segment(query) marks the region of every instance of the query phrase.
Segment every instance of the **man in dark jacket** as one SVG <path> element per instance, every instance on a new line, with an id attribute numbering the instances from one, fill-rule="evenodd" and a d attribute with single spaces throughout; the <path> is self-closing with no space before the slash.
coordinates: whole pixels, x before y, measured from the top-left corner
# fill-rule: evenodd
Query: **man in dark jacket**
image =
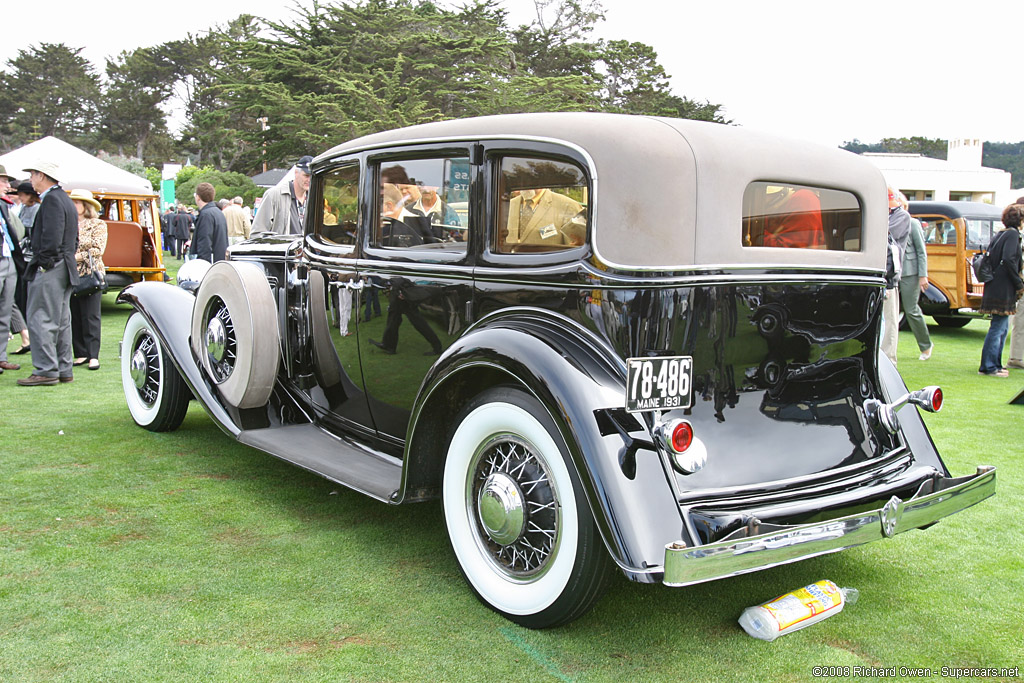
<path id="1" fill-rule="evenodd" d="M 174 244 L 175 240 L 173 230 L 173 221 L 175 214 L 173 206 L 169 206 L 160 218 L 162 241 L 162 247 L 164 251 L 169 251 L 172 255 L 175 253 Z"/>
<path id="2" fill-rule="evenodd" d="M 214 201 L 215 197 L 215 190 L 211 183 L 200 183 L 197 188 L 195 197 L 199 210 L 195 225 L 195 230 L 189 253 L 195 257 L 204 259 L 212 263 L 225 259 L 228 244 L 226 220 L 222 212 Z"/>
<path id="3" fill-rule="evenodd" d="M 23 386 L 49 385 L 72 381 L 72 343 L 70 301 L 73 288 L 79 280 L 75 257 L 78 240 L 78 216 L 72 201 L 59 185 L 59 167 L 52 162 L 41 161 L 24 171 L 31 173 L 31 181 L 41 200 L 40 208 L 35 218 L 31 237 L 32 257 L 26 268 L 25 276 L 28 283 L 27 323 L 32 341 L 32 361 L 36 371 L 29 377 L 20 379 L 16 382 Z"/>
<path id="4" fill-rule="evenodd" d="M 172 217 L 172 232 L 174 236 L 174 249 L 172 252 L 176 258 L 182 258 L 184 251 L 184 247 L 191 237 L 191 233 L 194 220 L 184 205 L 179 205 L 178 212 Z"/>

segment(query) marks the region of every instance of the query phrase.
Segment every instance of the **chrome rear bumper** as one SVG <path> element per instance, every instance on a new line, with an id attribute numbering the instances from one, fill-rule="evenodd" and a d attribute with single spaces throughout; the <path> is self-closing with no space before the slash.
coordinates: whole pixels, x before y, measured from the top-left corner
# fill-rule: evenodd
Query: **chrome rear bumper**
<path id="1" fill-rule="evenodd" d="M 905 502 L 894 496 L 881 508 L 820 522 L 797 526 L 756 536 L 689 548 L 680 542 L 666 545 L 663 583 L 670 586 L 684 586 L 755 571 L 845 549 L 895 535 L 906 530 L 923 527 L 980 502 L 995 493 L 995 467 L 979 466 L 975 475 L 937 480 L 928 493 L 919 494 Z"/>

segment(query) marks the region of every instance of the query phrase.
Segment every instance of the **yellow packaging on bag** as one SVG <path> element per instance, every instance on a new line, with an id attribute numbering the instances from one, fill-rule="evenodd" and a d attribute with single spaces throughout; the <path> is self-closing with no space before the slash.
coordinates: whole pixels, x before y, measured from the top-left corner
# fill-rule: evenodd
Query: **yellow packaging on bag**
<path id="1" fill-rule="evenodd" d="M 771 642 L 780 636 L 804 628 L 840 612 L 847 603 L 855 603 L 858 596 L 856 589 L 841 588 L 831 581 L 823 580 L 785 594 L 765 603 L 745 609 L 738 620 L 741 626 L 750 636 Z"/>

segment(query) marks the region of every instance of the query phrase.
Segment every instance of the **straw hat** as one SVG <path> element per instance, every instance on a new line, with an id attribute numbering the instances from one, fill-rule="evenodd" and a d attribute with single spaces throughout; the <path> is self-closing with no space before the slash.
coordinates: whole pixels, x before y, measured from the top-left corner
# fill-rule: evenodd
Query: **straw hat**
<path id="1" fill-rule="evenodd" d="M 100 202 L 95 199 L 90 191 L 82 189 L 73 189 L 69 196 L 74 201 L 79 201 L 91 204 L 98 212 L 103 210 Z"/>

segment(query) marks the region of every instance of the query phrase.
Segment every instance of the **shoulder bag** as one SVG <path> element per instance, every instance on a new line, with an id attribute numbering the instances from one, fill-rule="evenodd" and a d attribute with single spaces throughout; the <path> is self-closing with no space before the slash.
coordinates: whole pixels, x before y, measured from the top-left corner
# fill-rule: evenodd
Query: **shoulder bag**
<path id="1" fill-rule="evenodd" d="M 107 291 L 108 287 L 104 277 L 95 266 L 90 253 L 88 258 L 89 266 L 89 271 L 87 274 L 80 276 L 78 284 L 74 286 L 73 292 L 73 296 L 85 296 L 93 294 L 97 292 L 103 292 Z"/>
<path id="2" fill-rule="evenodd" d="M 987 249 L 979 252 L 974 255 L 971 260 L 971 266 L 975 276 L 975 280 L 980 283 L 988 283 L 993 279 L 995 266 L 999 264 L 993 264 L 990 255 L 1002 233 L 994 237 L 990 242 Z"/>

